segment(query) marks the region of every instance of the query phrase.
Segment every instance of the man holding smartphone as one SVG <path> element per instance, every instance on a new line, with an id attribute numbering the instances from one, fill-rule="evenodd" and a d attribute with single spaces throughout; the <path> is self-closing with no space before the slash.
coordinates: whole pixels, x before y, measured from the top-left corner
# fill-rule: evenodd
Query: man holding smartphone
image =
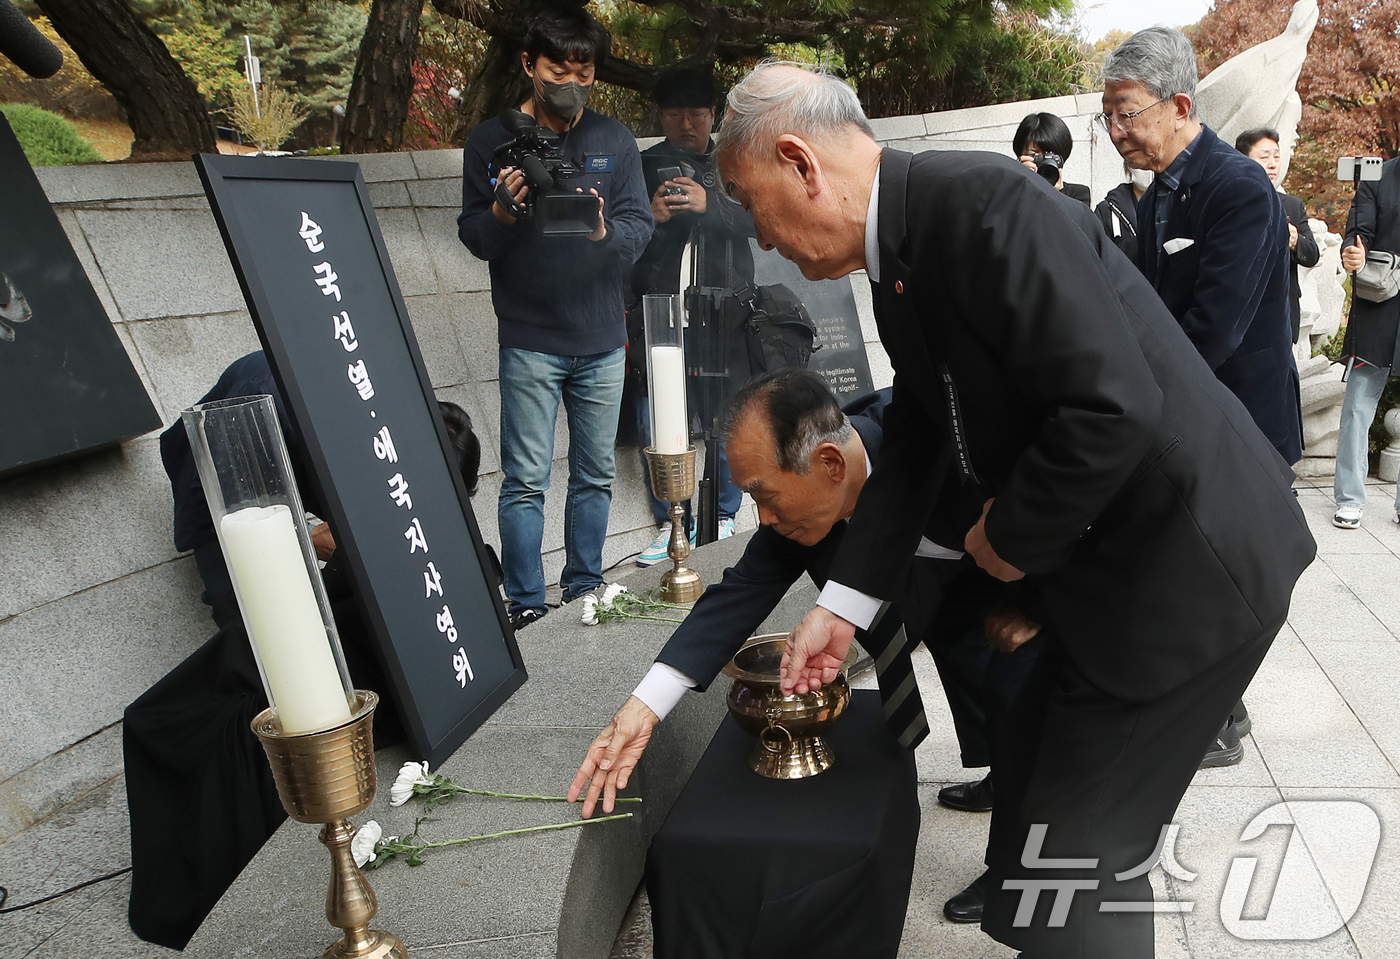
<path id="1" fill-rule="evenodd" d="M 643 171 L 657 230 L 632 271 L 633 306 L 629 311 L 629 348 L 639 357 L 642 332 L 641 299 L 646 294 L 680 293 L 689 285 L 690 276 L 681 277 L 683 254 L 688 243 L 693 243 L 696 282 L 700 285 L 735 290 L 753 281 L 753 262 L 748 238 L 753 235 L 750 217 L 720 190 L 708 155 L 713 146 L 710 134 L 715 122 L 715 104 L 720 93 L 707 73 L 682 67 L 664 73 L 653 91 L 666 139 L 642 153 Z M 718 538 L 731 536 L 743 493 L 732 484 L 726 460 L 720 455 Z M 652 509 L 659 531 L 653 543 L 638 555 L 637 565 L 649 566 L 665 560 L 671 532 L 667 506 L 652 496 Z M 648 445 L 650 429 L 645 362 L 633 362 L 639 447 Z"/>

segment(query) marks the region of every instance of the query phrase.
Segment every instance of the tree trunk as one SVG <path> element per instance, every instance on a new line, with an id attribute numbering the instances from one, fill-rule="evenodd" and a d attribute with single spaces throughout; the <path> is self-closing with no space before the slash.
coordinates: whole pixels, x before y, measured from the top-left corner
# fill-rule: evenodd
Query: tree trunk
<path id="1" fill-rule="evenodd" d="M 348 97 L 345 120 L 341 136 L 341 152 L 346 154 L 396 151 L 400 147 L 414 85 L 413 65 L 417 54 L 423 0 L 373 0 Z"/>
<path id="2" fill-rule="evenodd" d="M 192 153 L 215 151 L 214 129 L 203 100 L 196 87 L 156 35 L 139 19 L 126 0 L 36 0 L 37 5 L 95 78 L 104 85 L 124 109 L 134 136 L 132 158 L 188 158 Z"/>
<path id="3" fill-rule="evenodd" d="M 520 59 L 523 36 L 520 32 L 507 35 L 493 35 L 461 102 L 463 121 L 460 130 L 464 139 L 479 123 L 498 115 L 507 108 L 517 107 L 530 97 L 530 82 L 522 70 Z"/>

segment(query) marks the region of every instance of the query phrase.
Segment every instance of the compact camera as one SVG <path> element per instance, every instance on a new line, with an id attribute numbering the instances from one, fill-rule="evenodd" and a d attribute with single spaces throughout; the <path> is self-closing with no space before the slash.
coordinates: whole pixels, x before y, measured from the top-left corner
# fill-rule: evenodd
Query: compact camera
<path id="1" fill-rule="evenodd" d="M 537 220 L 543 234 L 562 235 L 588 235 L 597 228 L 598 198 L 590 194 L 566 189 L 562 182 L 583 172 L 563 155 L 559 134 L 538 125 L 534 118 L 516 109 L 507 109 L 499 116 L 503 125 L 513 138 L 496 149 L 488 172 L 496 182 L 496 200 L 517 218 Z M 522 206 L 514 201 L 498 173 L 505 166 L 521 170 L 529 187 Z"/>

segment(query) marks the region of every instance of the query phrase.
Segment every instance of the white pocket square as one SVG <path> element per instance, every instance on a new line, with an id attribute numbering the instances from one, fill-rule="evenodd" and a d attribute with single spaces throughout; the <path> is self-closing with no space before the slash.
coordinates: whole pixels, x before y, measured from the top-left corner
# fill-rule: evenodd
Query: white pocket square
<path id="1" fill-rule="evenodd" d="M 1164 242 L 1163 247 L 1164 251 L 1169 255 L 1177 253 L 1195 244 L 1194 239 L 1182 237 L 1170 239 Z"/>

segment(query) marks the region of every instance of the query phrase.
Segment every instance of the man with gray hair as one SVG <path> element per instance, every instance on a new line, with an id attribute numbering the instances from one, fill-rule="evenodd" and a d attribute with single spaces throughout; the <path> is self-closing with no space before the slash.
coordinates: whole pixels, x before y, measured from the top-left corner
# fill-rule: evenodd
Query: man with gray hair
<path id="1" fill-rule="evenodd" d="M 1103 112 L 1099 118 L 1128 167 L 1154 171 L 1154 181 L 1140 201 L 1137 263 L 1217 377 L 1240 399 L 1264 434 L 1290 465 L 1302 458 L 1298 376 L 1292 355 L 1288 221 L 1278 194 L 1262 169 L 1222 140 L 1197 117 L 1195 103 L 1197 61 L 1190 41 L 1176 29 L 1153 27 L 1135 33 L 1108 56 L 1103 69 Z"/>
<path id="2" fill-rule="evenodd" d="M 1139 202 L 1138 265 L 1220 381 L 1238 397 L 1261 430 L 1289 465 L 1302 457 L 1300 386 L 1292 349 L 1288 220 L 1276 189 L 1259 166 L 1218 138 L 1195 114 L 1197 63 L 1192 43 L 1179 31 L 1159 26 L 1141 30 L 1118 46 L 1105 61 L 1102 124 L 1129 167 L 1154 171 L 1154 181 Z M 1241 738 L 1251 726 L 1243 701 L 1237 703 L 1201 762 L 1202 767 L 1236 765 L 1245 755 Z"/>
<path id="3" fill-rule="evenodd" d="M 964 549 L 992 576 L 1021 585 L 1020 607 L 1044 628 L 1045 646 L 993 744 L 994 795 L 982 931 L 1032 957 L 1144 958 L 1153 954 L 1151 869 L 1164 831 L 1202 756 L 1284 623 L 1294 583 L 1316 552 L 1285 465 L 1233 395 L 1219 382 L 1144 278 L 1115 248 L 1087 206 L 1065 197 L 1010 157 L 970 152 L 909 154 L 877 145 L 849 86 L 795 64 L 762 64 L 732 90 L 718 160 L 727 189 L 752 213 L 759 245 L 778 249 L 813 279 L 867 270 L 880 334 L 896 374 L 882 445 L 815 608 L 788 638 L 783 691 L 803 693 L 832 680 L 853 636 L 903 584 L 945 478 L 937 458 L 952 449 L 955 483 L 984 502 L 964 538 Z"/>
<path id="4" fill-rule="evenodd" d="M 821 586 L 881 445 L 883 417 L 891 396 L 887 388 L 854 401 L 843 410 L 819 374 L 789 367 L 757 378 L 733 397 L 727 414 L 726 443 L 735 482 L 755 499 L 761 523 L 735 565 L 703 595 L 666 644 L 639 685 L 592 744 L 569 791 L 570 799 L 584 798 L 583 816 L 590 817 L 600 798 L 605 812 L 611 812 L 617 789 L 625 787 L 656 726 L 690 689 L 704 690 L 804 573 Z M 964 767 L 990 765 L 989 719 L 1014 699 L 1039 650 L 1038 627 L 1015 610 L 1016 587 L 994 580 L 941 543 L 960 543 L 962 532 L 980 510 L 980 500 L 951 483 L 934 512 L 941 518 L 916 546 L 917 568 L 907 587 L 860 640 L 875 658 L 888 729 L 910 750 L 929 732 L 921 698 L 914 684 L 907 643 L 895 643 L 894 636 L 925 641 L 934 659 L 949 703 Z M 982 906 L 981 887 L 975 883 L 947 913 L 955 921 L 977 921 Z"/>

